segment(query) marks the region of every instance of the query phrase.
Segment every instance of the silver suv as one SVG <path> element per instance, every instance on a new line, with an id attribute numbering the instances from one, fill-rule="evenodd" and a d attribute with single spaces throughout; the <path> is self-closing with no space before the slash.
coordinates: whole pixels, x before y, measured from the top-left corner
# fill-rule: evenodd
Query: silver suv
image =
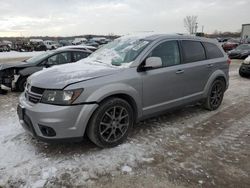
<path id="1" fill-rule="evenodd" d="M 153 35 L 129 36 L 122 37 L 104 46 L 87 58 L 74 64 L 57 66 L 36 73 L 29 78 L 24 92 L 19 98 L 18 113 L 20 122 L 24 128 L 36 138 L 46 141 L 51 141 L 64 139 L 81 140 L 85 133 L 97 145 L 101 147 L 112 147 L 122 143 L 135 123 L 148 117 L 154 116 L 172 108 L 196 102 L 201 100 L 207 110 L 216 110 L 222 102 L 224 93 L 228 86 L 229 74 L 229 61 L 226 55 L 218 44 L 209 39 L 178 35 Z"/>

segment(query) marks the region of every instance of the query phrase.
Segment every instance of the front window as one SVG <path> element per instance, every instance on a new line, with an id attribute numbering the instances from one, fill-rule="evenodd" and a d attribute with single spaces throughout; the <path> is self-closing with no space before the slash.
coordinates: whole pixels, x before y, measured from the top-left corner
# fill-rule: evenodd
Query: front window
<path id="1" fill-rule="evenodd" d="M 86 59 L 89 60 L 94 61 L 111 65 L 119 66 L 121 65 L 128 64 L 135 60 L 142 51 L 147 47 L 150 42 L 151 41 L 143 40 L 145 39 L 140 39 L 137 37 L 122 37 L 104 46 L 92 54 Z"/>
<path id="2" fill-rule="evenodd" d="M 34 63 L 38 61 L 43 59 L 44 58 L 45 58 L 49 55 L 53 53 L 54 52 L 45 52 L 43 53 L 38 55 L 31 58 L 27 60 L 25 60 L 25 62 L 30 63 Z"/>
<path id="3" fill-rule="evenodd" d="M 178 43 L 177 41 L 166 41 L 168 42 L 164 42 L 159 45 L 150 53 L 148 57 L 157 57 L 161 58 L 162 64 L 163 67 L 167 67 L 176 65 L 180 64 L 180 57 Z"/>

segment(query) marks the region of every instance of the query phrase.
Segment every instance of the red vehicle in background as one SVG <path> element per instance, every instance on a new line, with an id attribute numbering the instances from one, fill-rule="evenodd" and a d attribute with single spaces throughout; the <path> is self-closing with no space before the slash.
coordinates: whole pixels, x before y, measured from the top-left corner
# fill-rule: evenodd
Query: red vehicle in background
<path id="1" fill-rule="evenodd" d="M 230 39 L 222 45 L 222 49 L 223 48 L 225 52 L 235 49 L 240 43 L 240 40 L 234 39 Z"/>

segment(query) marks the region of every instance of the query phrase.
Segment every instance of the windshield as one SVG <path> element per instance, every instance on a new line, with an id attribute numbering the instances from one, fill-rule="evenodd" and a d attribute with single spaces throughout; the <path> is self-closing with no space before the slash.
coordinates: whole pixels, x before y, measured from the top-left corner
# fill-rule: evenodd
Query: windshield
<path id="1" fill-rule="evenodd" d="M 48 52 L 45 52 L 36 56 L 33 57 L 27 60 L 25 60 L 25 62 L 30 63 L 34 63 L 40 60 L 53 53 L 52 51 Z"/>
<path id="2" fill-rule="evenodd" d="M 250 45 L 241 45 L 236 48 L 238 50 L 250 50 Z"/>
<path id="3" fill-rule="evenodd" d="M 122 37 L 104 46 L 89 56 L 88 60 L 95 61 L 111 65 L 119 66 L 125 64 L 127 64 L 135 60 L 138 55 L 147 47 L 150 42 L 150 41 L 145 40 L 134 37 Z"/>

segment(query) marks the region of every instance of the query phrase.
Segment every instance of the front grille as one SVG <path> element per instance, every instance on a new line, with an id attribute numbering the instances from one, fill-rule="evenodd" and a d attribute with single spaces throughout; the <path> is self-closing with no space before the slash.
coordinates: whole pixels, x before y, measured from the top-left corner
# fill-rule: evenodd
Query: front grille
<path id="1" fill-rule="evenodd" d="M 31 92 L 36 93 L 42 95 L 45 89 L 32 86 L 31 88 Z"/>
<path id="2" fill-rule="evenodd" d="M 31 87 L 28 83 L 26 90 L 25 91 L 25 95 L 26 99 L 32 103 L 36 103 L 35 104 L 39 102 L 40 102 L 41 99 L 44 91 L 46 90 L 41 88 L 40 88 L 32 86 Z"/>

